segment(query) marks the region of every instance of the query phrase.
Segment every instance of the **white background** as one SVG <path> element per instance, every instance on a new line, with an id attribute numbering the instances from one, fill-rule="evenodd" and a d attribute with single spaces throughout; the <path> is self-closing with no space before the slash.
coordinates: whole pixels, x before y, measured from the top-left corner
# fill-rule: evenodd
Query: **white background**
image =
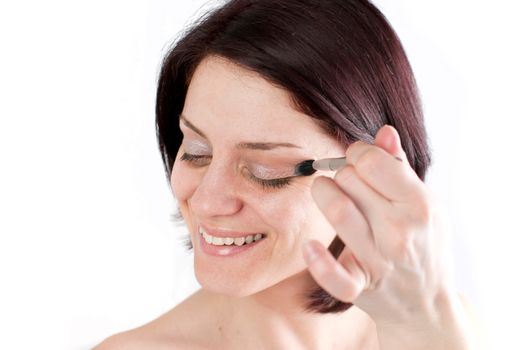
<path id="1" fill-rule="evenodd" d="M 205 1 L 95 1 L 85 2 L 48 0 L 0 2 L 0 349 L 88 349 L 110 334 L 144 324 L 171 308 L 197 288 L 192 271 L 192 260 L 179 240 L 184 230 L 168 221 L 174 206 L 155 141 L 154 116 L 155 85 L 161 58 L 176 35 L 192 19 Z M 410 58 L 421 91 L 434 159 L 428 183 L 438 194 L 452 226 L 457 286 L 475 303 L 497 349 L 516 348 L 523 291 L 521 280 L 523 230 L 520 225 L 522 204 L 521 130 L 523 126 L 521 107 L 523 73 L 522 27 L 516 1 L 458 1 L 382 0 L 376 2 L 397 31 Z"/>

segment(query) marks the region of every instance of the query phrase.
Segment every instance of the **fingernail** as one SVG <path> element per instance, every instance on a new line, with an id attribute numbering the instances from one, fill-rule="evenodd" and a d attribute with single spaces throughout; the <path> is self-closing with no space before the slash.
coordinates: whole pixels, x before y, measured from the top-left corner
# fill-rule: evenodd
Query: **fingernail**
<path id="1" fill-rule="evenodd" d="M 393 135 L 388 135 L 385 139 L 385 147 L 389 150 L 393 148 L 395 144 L 395 136 Z"/>
<path id="2" fill-rule="evenodd" d="M 309 264 L 318 259 L 321 253 L 321 252 L 318 248 L 318 246 L 310 241 L 306 242 L 303 242 L 302 249 L 304 253 L 304 257 L 307 263 Z"/>

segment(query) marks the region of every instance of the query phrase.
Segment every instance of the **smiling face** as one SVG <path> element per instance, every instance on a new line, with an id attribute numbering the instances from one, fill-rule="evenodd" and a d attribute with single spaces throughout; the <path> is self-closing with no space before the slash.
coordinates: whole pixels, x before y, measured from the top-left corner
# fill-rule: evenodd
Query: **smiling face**
<path id="1" fill-rule="evenodd" d="M 310 117 L 295 110 L 286 91 L 271 84 L 259 76 L 224 59 L 211 56 L 202 61 L 193 75 L 187 94 L 180 122 L 180 128 L 184 136 L 173 167 L 171 179 L 172 188 L 189 231 L 194 249 L 194 265 L 196 277 L 204 289 L 233 296 L 246 296 L 270 287 L 304 270 L 306 266 L 301 253 L 302 243 L 313 237 L 327 246 L 336 234 L 314 203 L 309 189 L 315 176 L 293 178 L 289 180 L 273 179 L 291 176 L 295 165 L 307 159 L 343 156 L 346 148 L 324 132 Z M 201 227 L 211 235 L 235 238 L 260 233 L 265 237 L 234 254 L 225 255 L 236 246 L 208 246 L 199 233 Z"/>

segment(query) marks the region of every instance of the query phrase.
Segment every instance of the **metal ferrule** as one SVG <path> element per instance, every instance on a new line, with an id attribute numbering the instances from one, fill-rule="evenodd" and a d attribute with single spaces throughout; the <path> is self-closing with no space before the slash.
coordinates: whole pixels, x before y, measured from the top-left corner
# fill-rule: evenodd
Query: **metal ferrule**
<path id="1" fill-rule="evenodd" d="M 346 165 L 347 165 L 347 162 L 345 157 L 342 157 L 338 158 L 329 158 L 313 161 L 312 166 L 313 168 L 319 171 L 335 171 L 341 168 Z"/>

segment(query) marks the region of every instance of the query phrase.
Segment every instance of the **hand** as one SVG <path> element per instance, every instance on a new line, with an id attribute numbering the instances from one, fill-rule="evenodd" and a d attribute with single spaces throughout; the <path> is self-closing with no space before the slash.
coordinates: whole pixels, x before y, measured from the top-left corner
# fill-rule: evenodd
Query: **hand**
<path id="1" fill-rule="evenodd" d="M 444 232 L 431 195 L 427 187 L 410 166 L 396 130 L 390 126 L 384 126 L 379 130 L 373 145 L 359 141 L 351 144 L 346 153 L 348 165 L 337 172 L 334 178 L 318 177 L 312 187 L 312 194 L 319 207 L 345 244 L 345 248 L 337 261 L 319 241 L 310 241 L 304 252 L 304 256 L 312 275 L 318 284 L 336 298 L 345 302 L 351 302 L 361 308 L 378 324 L 412 325 L 431 316 L 438 301 L 449 289 L 442 244 Z"/>

